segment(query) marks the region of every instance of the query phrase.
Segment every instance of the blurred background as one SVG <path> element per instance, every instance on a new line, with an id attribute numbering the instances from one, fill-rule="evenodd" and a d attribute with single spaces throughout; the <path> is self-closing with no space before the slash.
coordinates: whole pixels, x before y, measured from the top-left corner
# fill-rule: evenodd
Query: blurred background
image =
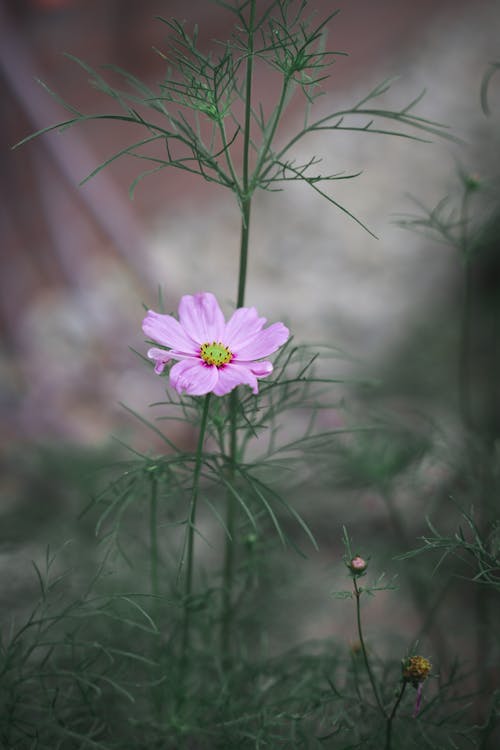
<path id="1" fill-rule="evenodd" d="M 229 313 L 236 295 L 239 213 L 231 195 L 184 173 L 164 171 L 141 182 L 131 202 L 127 189 L 139 171 L 136 160 L 124 157 L 80 188 L 77 184 L 114 151 L 132 142 L 127 126 L 96 123 L 41 137 L 14 151 L 11 146 L 34 131 L 66 119 L 66 111 L 36 82 L 39 78 L 64 99 L 89 113 L 109 105 L 87 82 L 86 73 L 63 54 L 73 54 L 95 68 L 114 62 L 154 87 L 164 74 L 164 62 L 151 48 L 167 49 L 166 29 L 154 16 L 174 17 L 199 24 L 202 48 L 229 35 L 233 18 L 224 10 L 204 0 L 0 0 L 0 78 L 1 82 L 0 215 L 1 246 L 0 358 L 3 473 L 2 542 L 4 596 L 13 601 L 26 583 L 19 572 L 37 545 L 61 534 L 61 517 L 94 491 L 93 469 L 115 452 L 109 436 L 117 433 L 140 448 L 154 448 L 150 439 L 119 403 L 148 415 L 148 404 L 162 399 L 164 384 L 129 348 L 146 351 L 140 327 L 144 305 L 154 307 L 161 286 L 167 311 L 175 311 L 181 294 L 213 290 Z M 349 395 L 367 415 L 382 405 L 404 421 L 418 408 L 433 415 L 460 442 L 456 411 L 456 352 L 461 264 L 454 250 L 395 226 L 396 215 L 414 210 L 409 193 L 431 208 L 444 196 L 457 194 L 457 165 L 487 182 L 498 175 L 499 80 L 491 80 L 489 119 L 481 110 L 478 92 L 489 62 L 498 59 L 498 0 L 377 0 L 311 0 L 310 7 L 322 16 L 336 7 L 342 12 L 330 23 L 328 46 L 350 55 L 338 58 L 317 108 L 324 113 L 354 103 L 383 79 L 397 77 L 383 105 L 401 107 L 427 88 L 419 113 L 450 126 L 462 145 L 434 139 L 434 143 L 347 133 L 328 134 L 300 144 L 296 157 L 322 156 L 326 171 L 364 171 L 356 180 L 337 183 L 331 194 L 370 227 L 378 241 L 302 184 L 283 193 L 259 195 L 253 211 L 247 303 L 271 320 L 284 319 L 300 342 L 322 342 L 343 348 L 353 359 L 338 364 L 338 374 L 381 378 L 382 387 L 366 401 L 358 392 Z M 353 484 L 334 506 L 342 510 L 344 497 L 357 499 L 340 522 L 386 524 L 386 511 L 374 492 Z M 432 453 L 433 459 L 419 465 L 419 492 L 431 495 L 453 472 Z M 327 557 L 340 559 L 339 513 L 324 529 Z M 274 81 L 258 71 L 255 87 L 266 106 L 275 94 Z M 292 132 L 302 117 L 299 97 L 290 104 L 285 125 Z M 329 634 L 329 617 L 308 623 L 310 636 Z M 315 511 L 322 518 L 333 500 L 323 494 Z M 300 596 L 317 597 L 305 582 Z M 415 604 L 409 604 L 405 615 L 411 623 Z M 178 438 L 190 446 L 193 437 L 188 433 Z M 397 502 L 412 503 L 403 490 Z"/>
<path id="2" fill-rule="evenodd" d="M 141 182 L 131 202 L 126 191 L 142 165 L 132 158 L 123 158 L 80 188 L 77 183 L 113 152 L 129 144 L 136 133 L 126 124 L 98 123 L 44 136 L 13 152 L 11 146 L 30 133 L 65 119 L 67 112 L 37 84 L 36 78 L 87 113 L 109 108 L 109 100 L 88 85 L 86 73 L 63 54 L 73 54 L 95 68 L 112 63 L 123 67 L 153 86 L 162 78 L 164 63 L 152 48 L 166 49 L 166 27 L 154 16 L 175 17 L 200 25 L 202 47 L 230 34 L 232 17 L 207 0 L 144 0 L 2 0 L 0 59 L 2 87 L 1 172 L 1 248 L 2 412 L 7 440 L 53 438 L 93 444 L 107 441 L 111 427 L 121 418 L 120 400 L 140 409 L 148 392 L 153 401 L 163 390 L 127 347 L 142 348 L 140 326 L 142 303 L 153 305 L 161 284 L 169 311 L 176 309 L 179 295 L 209 288 L 230 305 L 235 297 L 239 219 L 231 194 L 180 171 L 164 171 Z M 247 300 L 269 317 L 285 316 L 298 336 L 336 344 L 369 361 L 395 352 L 431 301 L 446 296 L 454 266 L 446 250 L 423 247 L 421 241 L 391 225 L 395 212 L 412 210 L 407 192 L 432 204 L 449 192 L 454 179 L 454 159 L 464 157 L 464 150 L 439 141 L 430 145 L 381 137 L 338 133 L 301 144 L 302 155 L 317 154 L 325 160 L 325 171 L 365 171 L 359 179 L 336 184 L 333 196 L 369 226 L 380 239 L 376 241 L 307 188 L 261 196 L 255 209 Z M 384 78 L 399 77 L 384 104 L 396 106 L 409 102 L 425 86 L 429 91 L 421 106 L 421 114 L 452 126 L 454 133 L 472 143 L 465 153 L 474 173 L 493 160 L 489 143 L 498 128 L 479 111 L 479 83 L 488 63 L 495 58 L 498 3 L 489 1 L 431 0 L 416 3 L 393 0 L 345 2 L 317 1 L 310 6 L 321 15 L 337 7 L 342 11 L 330 24 L 328 44 L 334 49 L 348 52 L 350 57 L 338 57 L 319 108 L 322 113 L 355 101 Z M 271 99 L 275 82 L 261 71 L 255 87 L 265 104 Z M 287 113 L 290 130 L 301 115 L 302 103 L 298 95 Z"/>

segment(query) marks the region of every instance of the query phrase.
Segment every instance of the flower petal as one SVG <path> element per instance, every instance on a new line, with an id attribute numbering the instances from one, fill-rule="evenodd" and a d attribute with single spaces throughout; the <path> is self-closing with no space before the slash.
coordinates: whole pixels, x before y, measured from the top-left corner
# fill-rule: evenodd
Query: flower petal
<path id="1" fill-rule="evenodd" d="M 189 355 L 196 355 L 198 352 L 198 348 L 195 342 L 190 338 L 176 319 L 169 315 L 160 314 L 153 311 L 149 310 L 142 324 L 142 328 L 145 334 L 151 339 L 163 345 L 182 353 Z"/>
<path id="2" fill-rule="evenodd" d="M 170 372 L 170 384 L 180 395 L 184 392 L 188 395 L 194 396 L 207 394 L 213 390 L 218 380 L 218 374 L 217 367 L 205 365 L 200 359 L 185 359 L 178 362 L 173 366 Z"/>
<path id="3" fill-rule="evenodd" d="M 265 377 L 271 374 L 273 370 L 273 366 L 271 362 L 267 361 L 262 361 L 258 362 L 250 363 L 248 366 L 251 371 L 256 377 L 260 378 Z"/>
<path id="4" fill-rule="evenodd" d="M 255 395 L 258 391 L 258 385 L 256 377 L 247 365 L 235 364 L 232 362 L 219 369 L 218 374 L 218 381 L 213 390 L 215 395 L 222 396 L 230 392 L 238 385 L 249 385 Z"/>
<path id="5" fill-rule="evenodd" d="M 189 336 L 199 344 L 208 343 L 221 341 L 225 326 L 225 320 L 217 301 L 214 295 L 210 293 L 200 293 L 195 295 L 186 295 L 181 298 L 179 306 L 179 319 L 181 325 Z"/>
<path id="6" fill-rule="evenodd" d="M 270 355 L 286 342 L 289 336 L 289 331 L 280 321 L 257 333 L 251 338 L 240 348 L 234 352 L 236 362 L 247 362 L 261 358 Z"/>
<path id="7" fill-rule="evenodd" d="M 154 372 L 159 375 L 162 374 L 167 363 L 172 358 L 169 352 L 165 350 L 156 348 L 150 348 L 147 353 L 147 357 L 155 361 Z"/>
<path id="8" fill-rule="evenodd" d="M 227 323 L 224 334 L 223 343 L 233 351 L 237 352 L 247 341 L 257 333 L 261 331 L 266 321 L 266 318 L 259 318 L 256 307 L 248 308 L 243 307 L 236 310 Z"/>

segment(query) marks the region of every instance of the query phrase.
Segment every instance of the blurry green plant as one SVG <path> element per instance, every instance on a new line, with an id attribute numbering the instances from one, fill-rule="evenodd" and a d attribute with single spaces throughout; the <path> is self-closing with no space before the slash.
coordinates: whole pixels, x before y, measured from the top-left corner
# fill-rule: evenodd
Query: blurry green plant
<path id="1" fill-rule="evenodd" d="M 178 651 L 175 636 L 167 637 L 172 612 L 166 596 L 157 601 L 155 621 L 150 613 L 151 596 L 131 593 L 111 595 L 104 565 L 99 568 L 87 586 L 76 591 L 70 573 L 57 574 L 58 558 L 48 549 L 44 569 L 36 569 L 40 590 L 39 602 L 25 620 L 3 635 L 0 647 L 0 741 L 6 749 L 97 748 L 101 750 L 135 748 L 252 748 L 269 745 L 278 748 L 380 748 L 427 747 L 470 747 L 472 735 L 463 721 L 463 701 L 455 693 L 463 677 L 454 669 L 446 681 L 440 678 L 439 691 L 427 685 L 425 701 L 416 720 L 409 715 L 414 703 L 403 696 L 402 686 L 416 679 L 414 671 L 406 681 L 396 658 L 385 664 L 367 647 L 367 656 L 375 665 L 381 708 L 368 698 L 373 687 L 355 646 L 349 649 L 334 642 L 308 643 L 274 655 L 261 648 L 241 648 L 231 670 L 221 675 L 217 649 L 211 649 L 214 610 L 206 600 L 198 599 L 190 676 L 183 684 L 183 701 L 171 672 L 177 663 Z M 363 586 L 349 568 L 355 591 L 373 593 L 388 586 Z"/>
<path id="2" fill-rule="evenodd" d="M 385 661 L 377 657 L 365 640 L 361 604 L 363 595 L 374 596 L 379 592 L 398 590 L 393 581 L 386 582 L 383 573 L 371 584 L 362 583 L 369 572 L 370 560 L 354 552 L 349 534 L 343 527 L 344 563 L 352 582 L 352 590 L 332 592 L 335 599 L 354 599 L 356 610 L 356 626 L 358 641 L 351 648 L 352 671 L 345 683 L 356 695 L 351 698 L 345 711 L 349 713 L 357 703 L 363 719 L 358 718 L 357 733 L 357 742 L 353 740 L 355 733 L 350 724 L 352 744 L 332 744 L 332 747 L 358 747 L 391 749 L 397 747 L 415 747 L 422 746 L 431 748 L 446 747 L 462 747 L 461 740 L 469 742 L 467 725 L 457 721 L 456 710 L 447 713 L 447 704 L 450 699 L 450 692 L 456 689 L 462 678 L 456 670 L 452 670 L 449 682 L 440 679 L 439 689 L 422 705 L 423 686 L 430 674 L 432 666 L 428 659 L 414 653 L 419 644 L 414 642 L 396 670 L 393 653 Z M 405 695 L 406 689 L 409 684 L 418 691 L 411 716 L 407 714 Z M 328 738 L 335 737 L 337 742 L 342 739 L 342 723 Z M 329 678 L 332 689 L 337 697 L 342 696 Z"/>
<path id="3" fill-rule="evenodd" d="M 492 529 L 485 540 L 482 535 L 474 519 L 474 512 L 472 508 L 469 512 L 461 509 L 459 513 L 464 523 L 460 523 L 456 532 L 452 534 L 440 532 L 429 518 L 427 522 L 430 533 L 421 538 L 422 546 L 401 555 L 401 559 L 407 559 L 428 551 L 433 551 L 441 553 L 435 569 L 436 571 L 449 555 L 455 555 L 461 559 L 471 571 L 469 580 L 480 584 L 500 593 L 500 523 L 497 519 L 493 524 Z"/>
<path id="4" fill-rule="evenodd" d="M 423 233 L 455 249 L 460 260 L 461 274 L 456 317 L 459 322 L 457 341 L 457 402 L 462 431 L 459 458 L 454 460 L 459 489 L 450 494 L 448 507 L 459 514 L 452 531 L 449 522 L 440 524 L 427 518 L 429 532 L 422 537 L 423 546 L 401 555 L 399 559 L 408 559 L 425 551 L 439 553 L 435 570 L 441 569 L 445 560 L 452 557 L 464 564 L 460 577 L 468 578 L 475 584 L 474 601 L 478 692 L 488 699 L 478 708 L 478 747 L 494 748 L 498 742 L 500 719 L 495 671 L 498 667 L 498 650 L 500 645 L 494 624 L 498 605 L 494 597 L 498 593 L 500 566 L 498 538 L 499 521 L 497 500 L 499 491 L 498 441 L 500 437 L 500 420 L 497 405 L 500 374 L 498 334 L 500 319 L 500 267 L 498 259 L 498 239 L 500 235 L 500 216 L 495 181 L 469 172 L 458 166 L 458 189 L 430 210 L 418 201 L 419 215 L 402 217 L 398 223 L 405 228 Z M 481 88 L 481 102 L 484 113 L 489 115 L 488 90 L 491 78 L 499 65 L 493 62 L 484 77 Z"/>

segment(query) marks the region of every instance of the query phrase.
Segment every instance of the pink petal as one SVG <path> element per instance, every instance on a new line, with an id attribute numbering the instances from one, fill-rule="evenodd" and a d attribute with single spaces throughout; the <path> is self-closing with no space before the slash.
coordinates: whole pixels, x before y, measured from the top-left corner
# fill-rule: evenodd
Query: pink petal
<path id="1" fill-rule="evenodd" d="M 194 355 L 198 353 L 198 348 L 195 342 L 189 337 L 176 319 L 169 315 L 158 314 L 150 309 L 142 324 L 142 328 L 145 334 L 151 339 L 163 345 L 182 353 L 189 355 Z"/>
<path id="2" fill-rule="evenodd" d="M 240 348 L 234 352 L 236 362 L 247 362 L 261 358 L 270 355 L 286 342 L 289 336 L 289 331 L 280 321 L 257 333 L 251 338 Z"/>
<path id="3" fill-rule="evenodd" d="M 232 362 L 218 370 L 218 381 L 212 392 L 219 396 L 222 396 L 230 392 L 238 385 L 249 385 L 255 395 L 258 391 L 258 385 L 256 376 L 247 365 L 240 364 L 236 364 Z"/>
<path id="4" fill-rule="evenodd" d="M 206 394 L 212 391 L 217 383 L 218 377 L 217 367 L 204 365 L 200 359 L 185 359 L 176 363 L 172 368 L 170 372 L 170 384 L 180 395 L 184 392 L 188 395 L 196 396 Z"/>
<path id="5" fill-rule="evenodd" d="M 167 363 L 171 358 L 170 353 L 162 349 L 154 348 L 150 348 L 147 353 L 147 357 L 155 361 L 155 365 L 154 370 L 156 374 L 162 374 Z"/>
<path id="6" fill-rule="evenodd" d="M 188 335 L 199 344 L 220 341 L 224 332 L 225 324 L 224 318 L 217 301 L 214 295 L 210 293 L 200 293 L 193 296 L 188 295 L 182 296 L 179 306 L 179 317 L 180 323 Z"/>
<path id="7" fill-rule="evenodd" d="M 231 349 L 237 352 L 247 341 L 257 333 L 261 331 L 266 321 L 266 318 L 259 318 L 257 311 L 254 307 L 250 308 L 238 308 L 233 314 L 227 323 L 225 329 L 223 343 Z"/>
<path id="8" fill-rule="evenodd" d="M 416 702 L 412 716 L 412 718 L 416 718 L 419 712 L 421 705 L 422 700 L 422 696 L 423 682 L 418 682 Z"/>
<path id="9" fill-rule="evenodd" d="M 271 374 L 273 370 L 273 366 L 271 362 L 267 361 L 261 361 L 259 362 L 250 363 L 248 366 L 252 373 L 258 378 L 265 377 Z"/>

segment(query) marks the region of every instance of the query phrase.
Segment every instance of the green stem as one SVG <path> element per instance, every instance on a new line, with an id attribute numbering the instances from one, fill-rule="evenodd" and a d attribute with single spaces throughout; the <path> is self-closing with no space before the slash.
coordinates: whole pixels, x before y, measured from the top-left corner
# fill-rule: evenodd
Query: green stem
<path id="1" fill-rule="evenodd" d="M 223 120 L 220 120 L 219 125 L 219 129 L 220 131 L 222 144 L 229 172 L 233 181 L 233 188 L 238 191 L 239 185 L 238 180 L 231 156 L 230 149 L 228 145 L 225 126 Z"/>
<path id="2" fill-rule="evenodd" d="M 150 583 L 151 593 L 153 597 L 153 610 L 157 613 L 157 600 L 159 593 L 158 570 L 158 548 L 157 515 L 157 485 L 156 478 L 152 477 L 151 480 L 150 506 Z"/>
<path id="3" fill-rule="evenodd" d="M 196 452 L 193 480 L 188 520 L 187 533 L 186 571 L 184 591 L 184 616 L 182 638 L 182 650 L 181 665 L 185 668 L 190 639 L 190 627 L 191 607 L 192 585 L 194 561 L 194 542 L 196 515 L 200 476 L 202 463 L 203 445 L 207 426 L 210 400 L 210 392 L 205 397 Z"/>
<path id="4" fill-rule="evenodd" d="M 380 698 L 376 683 L 369 661 L 362 629 L 361 618 L 360 597 L 362 593 L 358 586 L 356 578 L 354 577 L 353 582 L 356 601 L 357 626 L 358 634 L 363 656 L 365 666 L 372 688 L 375 699 L 379 709 L 384 718 L 388 718 L 386 712 Z"/>
<path id="5" fill-rule="evenodd" d="M 242 217 L 237 297 L 236 308 L 243 307 L 245 298 L 249 240 L 251 204 L 251 194 L 249 182 L 249 170 L 252 89 L 254 54 L 254 30 L 256 6 L 256 0 L 251 0 L 248 28 L 248 52 L 246 60 L 245 104 L 242 183 L 239 196 Z M 223 587 L 221 633 L 221 653 L 222 661 L 228 664 L 230 659 L 231 647 L 232 598 L 233 598 L 235 542 L 236 508 L 234 497 L 228 491 L 226 503 L 226 536 L 223 575 Z M 237 436 L 237 422 L 238 402 L 236 393 L 233 391 L 230 396 L 230 466 L 229 470 L 230 480 L 234 479 L 238 451 Z"/>
<path id="6" fill-rule="evenodd" d="M 150 547 L 149 551 L 150 555 L 150 587 L 152 598 L 152 607 L 153 617 L 156 627 L 159 628 L 159 588 L 158 565 L 158 523 L 157 518 L 158 514 L 157 499 L 157 481 L 155 476 L 151 474 L 150 509 L 149 507 L 150 515 L 149 519 L 150 523 Z M 151 689 L 152 704 L 154 707 L 156 718 L 160 720 L 162 709 L 162 687 L 154 685 Z M 152 657 L 160 669 L 161 655 L 158 636 L 154 641 Z"/>
<path id="7" fill-rule="evenodd" d="M 221 659 L 227 666 L 230 662 L 231 648 L 231 628 L 233 612 L 232 605 L 232 597 L 234 577 L 234 564 L 236 512 L 235 498 L 229 492 L 227 496 L 226 519 L 226 528 L 227 534 L 226 539 L 223 578 L 223 591 L 221 637 Z M 230 395 L 230 458 L 229 477 L 230 481 L 234 480 L 235 474 L 235 466 L 237 459 L 237 426 L 236 421 L 238 401 L 234 390 Z"/>
<path id="8" fill-rule="evenodd" d="M 463 292 L 461 322 L 459 364 L 459 398 L 460 410 L 463 423 L 466 429 L 471 429 L 472 425 L 472 418 L 470 398 L 470 331 L 472 307 L 472 288 L 471 265 L 470 261 L 467 257 L 464 262 Z"/>
<path id="9" fill-rule="evenodd" d="M 246 61 L 245 106 L 244 129 L 242 186 L 239 198 L 241 206 L 242 220 L 240 250 L 240 257 L 236 308 L 244 306 L 248 253 L 251 195 L 249 175 L 250 135 L 251 128 L 253 65 L 254 61 L 254 31 L 256 0 L 252 0 L 250 7 L 250 14 L 248 28 L 248 53 Z"/>
<path id="10" fill-rule="evenodd" d="M 465 186 L 460 213 L 461 233 L 459 244 L 464 266 L 462 300 L 459 363 L 458 375 L 459 379 L 459 404 L 463 424 L 466 429 L 471 429 L 472 425 L 470 364 L 471 350 L 471 339 L 472 287 L 471 259 L 469 253 L 468 230 L 468 214 L 469 190 Z"/>
<path id="11" fill-rule="evenodd" d="M 392 710 L 390 714 L 387 718 L 386 733 L 386 739 L 385 750 L 391 750 L 392 728 L 392 724 L 398 708 L 404 694 L 406 687 L 407 683 L 406 681 L 402 681 L 401 687 Z"/>
<path id="12" fill-rule="evenodd" d="M 246 199 L 244 198 L 241 205 L 242 215 L 240 254 L 240 259 L 238 285 L 237 301 L 236 308 L 243 307 L 244 303 L 246 282 L 248 254 L 251 202 L 251 198 Z"/>
<path id="13" fill-rule="evenodd" d="M 273 121 L 266 139 L 260 150 L 259 157 L 254 172 L 252 182 L 252 187 L 254 190 L 260 179 L 272 168 L 273 164 L 277 163 L 277 159 L 271 159 L 269 165 L 261 176 L 261 170 L 264 165 L 278 126 L 282 114 L 284 109 L 290 80 L 286 74 L 283 81 L 280 97 L 273 114 Z"/>
<path id="14" fill-rule="evenodd" d="M 244 138 L 243 163 L 243 185 L 245 189 L 248 185 L 249 165 L 250 132 L 251 124 L 251 118 L 252 110 L 251 106 L 254 53 L 254 30 L 256 6 L 256 0 L 251 0 L 249 21 L 248 26 L 248 53 L 246 61 L 245 101 Z"/>

